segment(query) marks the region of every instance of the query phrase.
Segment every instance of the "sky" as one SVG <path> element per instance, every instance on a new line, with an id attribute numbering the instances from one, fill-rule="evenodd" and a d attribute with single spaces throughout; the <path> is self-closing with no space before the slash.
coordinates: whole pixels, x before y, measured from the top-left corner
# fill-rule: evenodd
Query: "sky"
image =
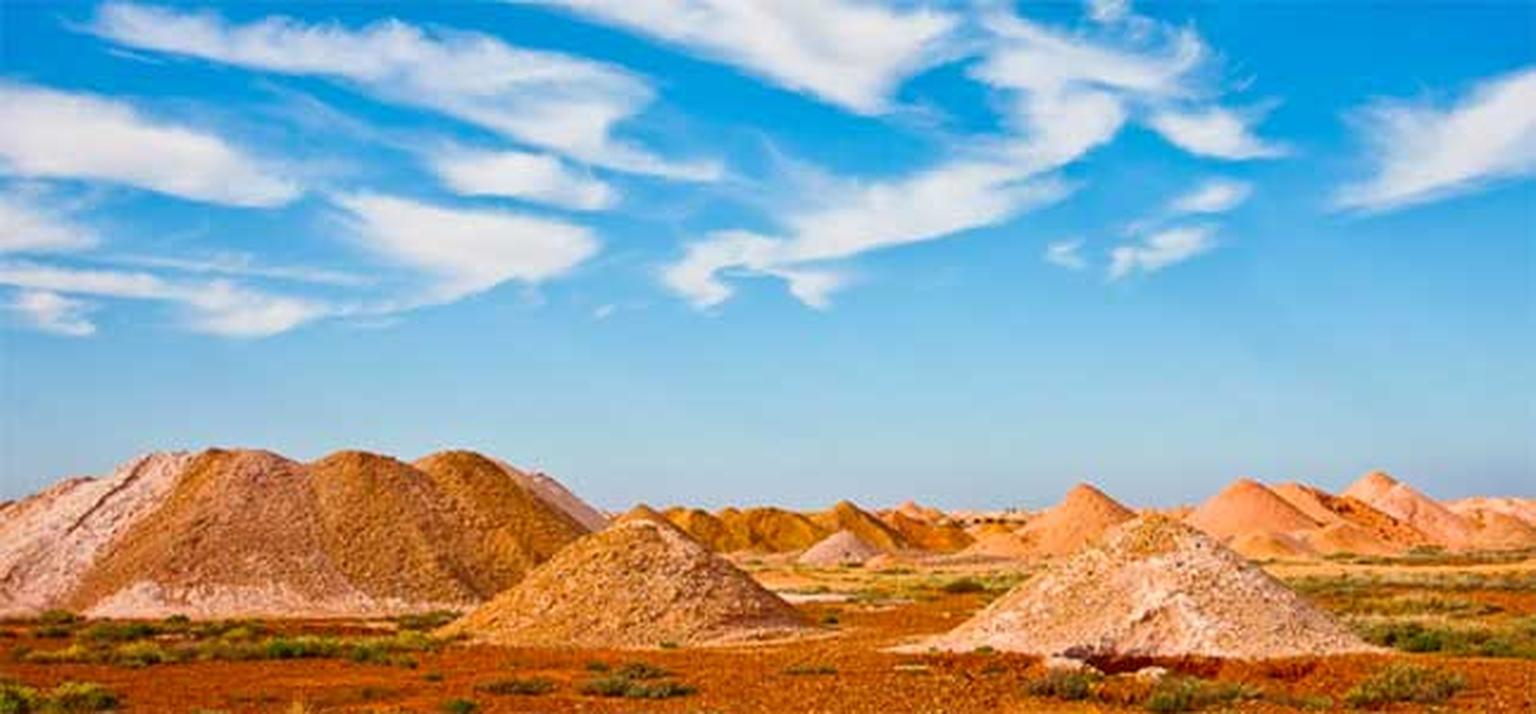
<path id="1" fill-rule="evenodd" d="M 472 448 L 551 473 L 593 503 L 826 505 L 844 497 L 878 506 L 912 498 L 946 507 L 1045 506 L 1083 479 L 1134 505 L 1198 501 L 1239 475 L 1338 487 L 1381 467 L 1436 496 L 1536 493 L 1536 3 L 944 2 L 853 0 L 539 0 L 504 2 L 101 3 L 4 0 L 0 15 L 0 498 L 18 498 L 64 476 L 105 473 L 140 452 L 225 446 L 265 447 L 302 460 L 353 447 L 412 459 L 442 448 Z"/>

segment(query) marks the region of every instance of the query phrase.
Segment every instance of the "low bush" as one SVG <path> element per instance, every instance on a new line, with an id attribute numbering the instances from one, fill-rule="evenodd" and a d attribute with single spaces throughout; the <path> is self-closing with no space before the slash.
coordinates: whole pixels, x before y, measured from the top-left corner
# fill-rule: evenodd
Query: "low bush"
<path id="1" fill-rule="evenodd" d="M 1536 659 L 1536 617 L 1507 622 L 1500 626 L 1466 627 L 1449 627 L 1429 625 L 1414 621 L 1359 624 L 1356 628 L 1363 638 L 1372 643 L 1408 652 L 1423 653 L 1441 653 L 1451 655 L 1530 659 Z"/>
<path id="2" fill-rule="evenodd" d="M 1438 704 L 1446 701 L 1465 686 L 1465 680 L 1459 675 L 1413 665 L 1393 664 L 1379 671 L 1359 683 L 1345 694 L 1345 701 L 1354 707 L 1375 709 L 1394 703 Z"/>
<path id="3" fill-rule="evenodd" d="M 1212 706 L 1229 705 L 1238 701 L 1256 699 L 1262 697 L 1262 692 L 1253 686 L 1241 684 L 1213 682 L 1193 677 L 1176 676 L 1162 679 L 1147 696 L 1144 706 L 1149 711 L 1165 714 L 1169 713 L 1198 711 Z"/>
<path id="4" fill-rule="evenodd" d="M 0 682 L 0 714 L 83 714 L 94 712 L 112 711 L 118 708 L 120 701 L 117 695 L 98 684 L 83 682 L 65 682 L 46 693 L 21 684 Z"/>
<path id="5" fill-rule="evenodd" d="M 969 577 L 963 577 L 944 583 L 940 588 L 943 592 L 951 594 L 965 594 L 985 592 L 987 589 L 986 585 L 977 579 Z"/>
<path id="6" fill-rule="evenodd" d="M 556 688 L 556 683 L 552 680 L 540 677 L 531 678 L 512 678 L 485 683 L 477 686 L 477 690 L 496 695 L 511 695 L 532 696 L 545 694 L 552 691 Z"/>
<path id="7" fill-rule="evenodd" d="M 1088 672 L 1052 671 L 1044 676 L 1030 681 L 1026 686 L 1026 691 L 1032 696 L 1053 698 L 1070 701 L 1086 700 L 1092 693 L 1095 685 L 1103 678 L 1099 675 Z"/>
<path id="8" fill-rule="evenodd" d="M 398 616 L 394 621 L 399 629 L 421 631 L 434 630 L 451 622 L 461 616 L 459 612 L 447 610 L 437 610 L 424 613 L 415 613 Z"/>
<path id="9" fill-rule="evenodd" d="M 440 707 L 441 711 L 447 714 L 472 714 L 480 709 L 477 703 L 471 700 L 463 699 L 453 699 L 443 702 Z"/>

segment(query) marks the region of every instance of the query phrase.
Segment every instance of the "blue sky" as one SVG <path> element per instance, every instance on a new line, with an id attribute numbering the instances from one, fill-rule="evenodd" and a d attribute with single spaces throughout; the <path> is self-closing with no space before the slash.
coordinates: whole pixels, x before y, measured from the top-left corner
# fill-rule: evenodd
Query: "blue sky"
<path id="1" fill-rule="evenodd" d="M 1536 6 L 1529 3 L 994 3 L 541 0 L 523 3 L 3 3 L 0 22 L 0 498 L 22 495 L 65 475 L 103 472 L 140 451 L 225 445 L 261 446 L 306 459 L 354 446 L 412 458 L 443 447 L 475 448 L 554 473 L 594 502 L 825 504 L 845 496 L 877 505 L 912 498 L 947 506 L 1044 505 L 1084 478 L 1135 504 L 1199 499 L 1238 474 L 1340 487 L 1368 468 L 1385 468 L 1439 496 L 1536 491 Z"/>

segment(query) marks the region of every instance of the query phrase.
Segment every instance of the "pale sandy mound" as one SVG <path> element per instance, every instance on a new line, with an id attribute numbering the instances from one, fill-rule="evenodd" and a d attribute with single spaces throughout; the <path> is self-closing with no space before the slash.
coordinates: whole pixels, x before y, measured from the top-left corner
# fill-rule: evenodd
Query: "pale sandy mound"
<path id="1" fill-rule="evenodd" d="M 1343 522 L 1328 525 L 1318 529 L 1301 534 L 1302 541 L 1312 550 L 1320 554 L 1346 554 L 1384 556 L 1401 554 L 1405 550 L 1401 545 L 1388 541 L 1373 531 L 1350 522 Z"/>
<path id="2" fill-rule="evenodd" d="M 1147 516 L 1121 526 L 1076 555 L 1047 567 L 946 635 L 906 648 L 910 651 L 928 650 L 970 651 L 984 646 L 1006 651 L 1085 658 L 1103 656 L 1268 658 L 1338 654 L 1373 650 L 1347 628 L 1214 539 L 1183 523 L 1159 516 Z"/>
<path id="3" fill-rule="evenodd" d="M 841 530 L 809 548 L 796 560 L 797 564 L 818 567 L 833 567 L 845 565 L 860 565 L 884 552 L 865 541 L 853 531 Z"/>
<path id="4" fill-rule="evenodd" d="M 1469 497 L 1444 503 L 1451 511 L 1464 515 L 1469 511 L 1494 511 L 1513 516 L 1536 527 L 1536 499 L 1509 497 Z"/>
<path id="5" fill-rule="evenodd" d="M 662 644 L 703 645 L 748 641 L 799 633 L 808 629 L 801 613 L 759 585 L 746 574 L 674 528 L 641 519 L 617 524 L 573 543 L 510 590 L 440 631 L 445 636 L 465 635 L 474 640 L 498 644 L 554 647 L 647 648 Z"/>
<path id="6" fill-rule="evenodd" d="M 907 541 L 899 532 L 887 525 L 874 515 L 845 500 L 837 503 L 831 510 L 811 515 L 811 519 L 830 532 L 841 530 L 848 530 L 858 535 L 861 539 L 885 552 L 896 552 L 908 547 Z"/>
<path id="7" fill-rule="evenodd" d="M 1383 472 L 1378 471 L 1367 474 L 1350 486 L 1343 495 L 1355 498 L 1413 527 L 1425 535 L 1434 544 L 1449 549 L 1464 549 L 1474 546 L 1474 527 L 1462 517 L 1404 483 L 1400 482 Z"/>
<path id="8" fill-rule="evenodd" d="M 959 551 L 970 545 L 974 539 L 959 526 L 948 521 L 933 521 L 912 517 L 900 511 L 892 511 L 883 516 L 883 521 L 893 530 L 911 547 L 934 553 L 950 553 Z"/>
<path id="9" fill-rule="evenodd" d="M 1234 551 L 1252 560 L 1286 560 L 1314 558 L 1319 554 L 1301 537 L 1291 534 L 1266 531 L 1256 531 L 1242 534 L 1232 538 L 1228 546 Z"/>
<path id="10" fill-rule="evenodd" d="M 159 505 L 193 457 L 184 453 L 152 453 L 132 460 L 105 479 L 70 479 L 11 506 L 0 517 L 0 617 L 27 616 L 56 605 L 74 589 L 102 552 Z"/>
<path id="11" fill-rule="evenodd" d="M 1079 484 L 1068 492 L 1063 501 L 1027 523 L 1016 532 L 1029 543 L 1034 554 L 1051 556 L 1071 554 L 1097 538 L 1114 526 L 1135 518 L 1135 514 L 1091 485 Z"/>
<path id="12" fill-rule="evenodd" d="M 1263 485 L 1251 479 L 1242 478 L 1233 482 L 1185 518 L 1185 522 L 1215 537 L 1223 539 L 1258 533 L 1287 533 L 1315 528 L 1320 524 Z"/>
<path id="13" fill-rule="evenodd" d="M 909 499 L 896 507 L 893 511 L 914 519 L 936 524 L 948 520 L 948 516 L 940 509 L 919 504 Z"/>
<path id="14" fill-rule="evenodd" d="M 1495 510 L 1474 510 L 1464 511 L 1463 515 L 1474 529 L 1473 544 L 1475 548 L 1495 550 L 1526 548 L 1536 546 L 1536 527 L 1510 514 Z"/>
<path id="15" fill-rule="evenodd" d="M 580 524 L 588 531 L 602 530 L 608 523 L 609 518 L 600 511 L 581 499 L 554 478 L 542 472 L 525 472 L 502 460 L 492 460 L 522 486 L 548 504 L 562 511 Z"/>
<path id="16" fill-rule="evenodd" d="M 1034 555 L 1034 550 L 1025 539 L 1009 531 L 1004 531 L 981 536 L 972 544 L 958 554 L 965 557 L 979 557 L 1018 560 L 1028 559 Z"/>
<path id="17" fill-rule="evenodd" d="M 40 569 L 38 556 L 21 557 L 10 567 L 46 597 L 26 600 L 26 608 L 61 607 L 103 617 L 248 617 L 369 616 L 421 610 L 470 608 L 517 582 L 526 572 L 587 531 L 582 525 L 532 492 L 490 459 L 468 452 L 450 452 L 423 459 L 420 468 L 383 456 L 349 450 L 306 465 L 266 451 L 213 449 L 194 455 L 156 456 L 132 465 L 105 482 L 86 481 L 42 494 L 53 506 L 6 513 L 4 528 L 64 534 L 23 548 L 48 553 L 51 562 Z M 110 484 L 98 497 L 85 498 L 101 483 Z"/>
<path id="18" fill-rule="evenodd" d="M 1346 522 L 1329 504 L 1330 500 L 1336 498 L 1317 488 L 1297 482 L 1287 482 L 1270 487 L 1271 491 L 1313 520 L 1323 526 Z"/>

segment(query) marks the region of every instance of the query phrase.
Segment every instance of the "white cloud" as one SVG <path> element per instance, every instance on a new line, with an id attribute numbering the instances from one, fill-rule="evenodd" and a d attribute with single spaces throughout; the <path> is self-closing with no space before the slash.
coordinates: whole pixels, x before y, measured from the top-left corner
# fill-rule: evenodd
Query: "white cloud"
<path id="1" fill-rule="evenodd" d="M 245 253 L 227 252 L 198 257 L 115 254 L 96 257 L 102 262 L 119 265 L 158 268 L 195 274 L 213 274 L 335 286 L 362 286 L 371 282 L 370 278 L 354 273 L 300 265 L 268 265 L 260 263 L 255 256 Z"/>
<path id="2" fill-rule="evenodd" d="M 1252 193 L 1252 187 L 1249 183 L 1229 179 L 1218 178 L 1205 181 L 1189 192 L 1178 197 L 1171 202 L 1168 209 L 1168 213 L 1176 215 L 1225 213 L 1234 209 L 1246 201 Z"/>
<path id="3" fill-rule="evenodd" d="M 286 203 L 299 194 L 298 186 L 269 172 L 256 161 L 215 135 L 183 126 L 153 121 L 122 101 L 0 81 L 0 172 L 26 177 L 69 178 L 119 183 L 194 200 L 242 206 L 271 206 Z"/>
<path id="4" fill-rule="evenodd" d="M 1030 180 L 1015 167 L 969 160 L 944 165 L 897 181 L 870 182 L 840 181 L 814 192 L 814 202 L 790 208 L 780 236 L 766 236 L 744 231 L 719 231 L 705 240 L 688 245 L 683 259 L 663 270 L 663 283 L 701 309 L 726 301 L 733 292 L 721 275 L 737 272 L 775 276 L 787 280 L 792 294 L 807 305 L 826 308 L 830 293 L 845 282 L 837 273 L 807 265 L 841 259 L 873 250 L 942 238 L 970 229 L 995 224 L 1035 206 L 1059 200 L 1070 190 L 1055 179 Z"/>
<path id="5" fill-rule="evenodd" d="M 600 245 L 588 229 L 574 224 L 503 210 L 447 208 L 379 194 L 359 193 L 334 197 L 335 202 L 347 211 L 352 228 L 361 245 L 389 260 L 425 272 L 434 278 L 429 301 L 448 302 L 491 288 L 509 280 L 537 283 L 564 274 L 595 253 Z"/>
<path id="6" fill-rule="evenodd" d="M 586 172 L 568 165 L 556 157 L 535 153 L 512 151 L 489 152 L 462 150 L 450 150 L 428 158 L 431 167 L 445 185 L 458 194 L 472 196 L 489 195 L 511 197 L 576 210 L 600 210 L 613 206 L 618 200 L 617 192 L 609 185 Z"/>
<path id="7" fill-rule="evenodd" d="M 1131 11 L 1131 5 L 1130 0 L 1086 0 L 1087 10 L 1090 18 L 1096 22 L 1106 23 L 1117 22 L 1129 16 Z"/>
<path id="8" fill-rule="evenodd" d="M 1191 111 L 1164 110 L 1153 115 L 1149 123 L 1152 128 L 1173 144 L 1193 154 L 1206 157 L 1235 160 L 1274 158 L 1286 155 L 1289 151 L 1285 146 L 1256 137 L 1251 126 L 1263 117 L 1263 112 L 1244 112 L 1218 107 L 1210 107 Z"/>
<path id="9" fill-rule="evenodd" d="M 890 98 L 903 79 L 940 57 L 944 41 L 958 22 L 952 15 L 927 9 L 900 9 L 869 0 L 530 0 L 536 4 L 559 6 L 590 18 L 646 34 L 736 66 L 792 90 L 804 92 L 861 114 L 875 114 L 887 110 Z"/>
<path id="10" fill-rule="evenodd" d="M 26 192 L 12 191 L 0 193 L 0 254 L 8 252 L 61 252 L 87 249 L 98 243 L 98 238 L 92 230 L 78 224 L 60 211 L 41 204 L 37 197 Z"/>
<path id="11" fill-rule="evenodd" d="M 1342 188 L 1335 197 L 1338 205 L 1347 209 L 1385 210 L 1434 200 L 1472 190 L 1494 180 L 1536 175 L 1536 66 L 1480 82 L 1456 105 L 1442 110 L 1426 103 L 1380 101 L 1358 113 L 1359 133 L 1374 149 L 1375 173 L 1369 180 Z"/>
<path id="12" fill-rule="evenodd" d="M 1080 251 L 1084 243 L 1084 239 L 1070 239 L 1049 243 L 1043 257 L 1047 262 L 1060 267 L 1076 271 L 1085 270 L 1088 266 L 1088 262 Z"/>
<path id="13" fill-rule="evenodd" d="M 339 24 L 306 24 L 286 17 L 270 17 L 244 25 L 230 24 L 211 12 L 194 13 L 127 3 L 111 3 L 100 8 L 93 27 L 98 34 L 127 46 L 280 73 L 318 76 L 344 81 L 386 101 L 426 108 L 495 131 L 516 141 L 557 152 L 582 161 L 617 170 L 682 179 L 707 180 L 719 176 L 721 167 L 711 162 L 680 162 L 663 158 L 612 136 L 616 124 L 640 112 L 652 99 L 652 90 L 643 80 L 619 68 L 567 55 L 516 48 L 488 35 L 443 31 L 430 32 L 399 21 L 381 21 L 355 31 Z"/>
<path id="14" fill-rule="evenodd" d="M 301 298 L 269 294 L 225 280 L 195 281 L 171 281 L 149 273 L 65 268 L 24 261 L 0 262 L 0 283 L 33 291 L 164 302 L 176 305 L 183 311 L 185 325 L 194 331 L 230 337 L 261 337 L 283 332 L 331 313 L 333 309 L 321 303 Z"/>
<path id="15" fill-rule="evenodd" d="M 87 317 L 91 306 L 86 302 L 65 297 L 55 292 L 36 290 L 24 290 L 17 293 L 9 306 L 12 311 L 21 315 L 31 326 L 43 331 L 73 337 L 85 337 L 95 333 L 96 327 Z"/>
<path id="16" fill-rule="evenodd" d="M 1108 276 L 1110 280 L 1119 280 L 1135 272 L 1151 273 L 1193 258 L 1214 248 L 1216 243 L 1214 226 L 1185 226 L 1167 229 L 1151 234 L 1135 244 L 1118 246 L 1112 250 Z"/>
<path id="17" fill-rule="evenodd" d="M 987 25 L 994 37 L 994 45 L 983 62 L 973 70 L 974 76 L 992 86 L 1048 94 L 1075 88 L 1093 88 L 1146 97 L 1167 98 L 1189 96 L 1193 92 L 1191 75 L 1209 54 L 1202 40 L 1192 29 L 1169 31 L 1160 46 L 1145 42 L 1119 44 L 1095 41 L 1058 32 L 1019 17 L 998 15 L 989 18 Z"/>

